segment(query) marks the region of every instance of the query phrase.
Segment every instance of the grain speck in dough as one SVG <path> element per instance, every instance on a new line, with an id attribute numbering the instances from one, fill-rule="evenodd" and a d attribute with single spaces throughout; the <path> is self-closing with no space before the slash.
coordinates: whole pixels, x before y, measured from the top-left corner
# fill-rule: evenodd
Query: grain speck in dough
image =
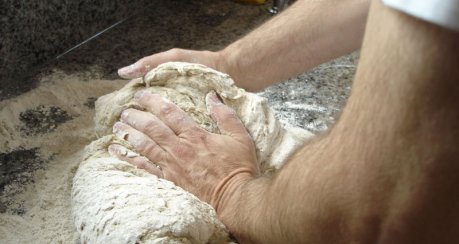
<path id="1" fill-rule="evenodd" d="M 133 96 L 139 90 L 143 89 L 148 92 L 160 94 L 176 104 L 187 113 L 203 128 L 214 133 L 219 133 L 218 128 L 208 113 L 205 102 L 205 95 L 211 91 L 217 91 L 225 104 L 233 108 L 241 119 L 255 142 L 258 160 L 263 172 L 271 172 L 281 167 L 282 163 L 313 134 L 298 128 L 285 128 L 276 120 L 272 111 L 268 108 L 266 99 L 236 87 L 230 76 L 201 65 L 176 62 L 171 62 L 159 66 L 146 74 L 141 84 L 133 84 L 98 99 L 96 103 L 96 131 L 99 138 L 86 147 L 85 155 L 73 180 L 72 201 L 74 220 L 82 243 L 223 243 L 229 241 L 227 230 L 223 224 L 219 221 L 213 208 L 196 197 L 170 182 L 152 175 L 125 162 L 109 156 L 106 148 L 112 143 L 120 143 L 132 148 L 112 134 L 112 126 L 118 120 L 122 111 L 129 107 L 135 107 Z"/>

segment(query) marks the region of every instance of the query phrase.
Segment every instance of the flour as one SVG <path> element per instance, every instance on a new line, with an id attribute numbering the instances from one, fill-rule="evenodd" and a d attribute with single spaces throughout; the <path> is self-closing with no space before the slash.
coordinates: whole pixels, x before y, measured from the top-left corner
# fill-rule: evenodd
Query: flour
<path id="1" fill-rule="evenodd" d="M 6 212 L 0 214 L 0 243 L 77 243 L 79 237 L 73 222 L 70 197 L 73 177 L 78 166 L 82 159 L 84 146 L 96 139 L 93 124 L 94 111 L 87 104 L 90 100 L 122 87 L 127 82 L 122 80 L 113 81 L 93 79 L 85 82 L 81 75 L 66 75 L 56 70 L 52 75 L 45 77 L 39 87 L 18 97 L 0 102 L 0 153 L 19 152 L 35 149 L 32 156 L 38 159 L 40 169 L 33 172 L 24 172 L 17 176 L 29 179 L 28 184 L 16 180 L 9 182 L 0 193 L 0 205 L 6 205 Z M 60 124 L 55 123 L 50 126 L 50 121 L 36 121 L 38 126 L 28 131 L 37 132 L 44 128 L 43 132 L 32 134 L 26 133 L 21 129 L 29 125 L 21 120 L 20 114 L 26 111 L 33 110 L 42 105 L 46 108 L 57 107 L 66 113 L 70 119 Z M 23 158 L 9 163 L 20 165 L 26 163 Z M 45 115 L 53 118 L 48 109 L 43 109 Z"/>
<path id="2" fill-rule="evenodd" d="M 291 153 L 299 147 L 311 134 L 302 129 L 284 128 L 275 118 L 273 113 L 268 107 L 265 99 L 236 87 L 229 76 L 201 65 L 185 63 L 166 63 L 149 72 L 144 78 L 143 83 L 132 84 L 120 90 L 102 97 L 96 103 L 96 133 L 101 137 L 86 148 L 84 159 L 75 175 L 72 196 L 75 223 L 82 242 L 93 243 L 220 243 L 229 241 L 226 229 L 216 216 L 214 209 L 191 194 L 173 184 L 108 155 L 107 148 L 110 143 L 125 143 L 112 134 L 112 126 L 119 118 L 121 112 L 128 107 L 136 107 L 132 97 L 140 89 L 159 94 L 169 99 L 186 112 L 203 128 L 214 133 L 218 133 L 218 128 L 206 109 L 205 96 L 209 91 L 216 91 L 227 105 L 233 108 L 241 119 L 255 143 L 258 159 L 264 172 L 278 169 Z"/>

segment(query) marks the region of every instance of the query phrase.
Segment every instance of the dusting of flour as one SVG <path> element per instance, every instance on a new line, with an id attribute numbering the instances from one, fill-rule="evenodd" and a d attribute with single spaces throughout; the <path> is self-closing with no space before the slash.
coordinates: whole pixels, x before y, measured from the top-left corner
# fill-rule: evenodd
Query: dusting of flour
<path id="1" fill-rule="evenodd" d="M 56 70 L 52 75 L 44 77 L 39 87 L 20 96 L 0 102 L 0 153 L 6 153 L 20 149 L 36 149 L 36 156 L 41 158 L 44 162 L 42 168 L 32 173 L 28 172 L 22 173 L 31 179 L 31 184 L 24 184 L 18 181 L 9 182 L 0 193 L 0 204 L 6 205 L 6 210 L 0 212 L 0 243 L 77 243 L 78 235 L 72 219 L 70 195 L 73 177 L 78 166 L 81 161 L 83 147 L 95 139 L 93 118 L 95 113 L 91 106 L 91 101 L 100 96 L 120 88 L 127 82 L 120 80 L 100 80 L 96 79 L 88 81 L 80 75 L 66 75 Z M 30 134 L 23 132 L 24 123 L 20 119 L 23 112 L 37 108 L 41 105 L 59 109 L 66 112 L 72 119 L 56 126 L 44 126 L 48 129 L 42 133 Z M 19 160 L 10 163 L 20 165 L 25 163 Z M 33 121 L 39 124 L 43 125 L 43 121 Z"/>

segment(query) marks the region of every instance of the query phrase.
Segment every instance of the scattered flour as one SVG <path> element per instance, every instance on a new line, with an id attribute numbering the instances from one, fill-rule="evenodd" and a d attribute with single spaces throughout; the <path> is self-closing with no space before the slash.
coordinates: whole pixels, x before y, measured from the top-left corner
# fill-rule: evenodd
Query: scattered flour
<path id="1" fill-rule="evenodd" d="M 86 103 L 90 100 L 118 89 L 125 85 L 127 81 L 119 80 L 100 80 L 96 79 L 87 81 L 83 78 L 84 74 L 70 76 L 57 71 L 51 75 L 45 77 L 39 87 L 17 97 L 0 102 L 0 153 L 13 151 L 22 148 L 26 149 L 37 148 L 37 156 L 43 159 L 44 168 L 34 172 L 31 177 L 32 183 L 27 185 L 14 181 L 4 187 L 4 191 L 0 193 L 0 203 L 7 203 L 6 212 L 0 214 L 0 243 L 78 243 L 79 237 L 73 222 L 70 198 L 73 178 L 76 170 L 83 157 L 83 148 L 96 138 L 93 125 L 94 111 Z M 19 128 L 23 125 L 20 119 L 20 113 L 29 109 L 33 109 L 41 105 L 58 107 L 70 114 L 73 119 L 57 126 L 50 132 L 34 135 L 24 135 Z M 24 214 L 17 214 L 14 210 L 19 208 Z M 12 163 L 21 165 L 21 160 Z"/>

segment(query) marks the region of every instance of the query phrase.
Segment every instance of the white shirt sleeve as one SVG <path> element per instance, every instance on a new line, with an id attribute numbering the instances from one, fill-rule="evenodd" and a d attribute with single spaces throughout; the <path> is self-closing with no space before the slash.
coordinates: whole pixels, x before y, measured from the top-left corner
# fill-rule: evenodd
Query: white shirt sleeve
<path id="1" fill-rule="evenodd" d="M 454 30 L 459 31 L 459 0 L 382 0 L 384 4 L 407 14 L 432 23 Z"/>

